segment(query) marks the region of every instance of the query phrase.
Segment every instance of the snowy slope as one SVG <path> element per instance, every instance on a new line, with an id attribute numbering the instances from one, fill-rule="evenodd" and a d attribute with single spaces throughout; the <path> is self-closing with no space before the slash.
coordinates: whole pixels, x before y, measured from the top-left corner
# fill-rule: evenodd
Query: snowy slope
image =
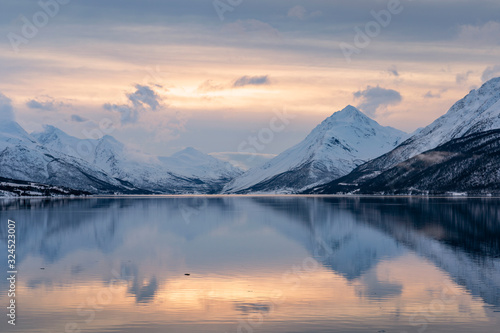
<path id="1" fill-rule="evenodd" d="M 224 162 L 216 158 L 201 152 L 191 147 L 187 148 L 168 157 L 159 157 L 160 161 L 173 173 L 187 177 L 192 177 L 194 176 L 201 179 L 231 179 L 241 174 L 241 170 L 233 166 L 228 162 Z"/>
<path id="2" fill-rule="evenodd" d="M 108 135 L 96 140 L 87 140 L 75 138 L 52 126 L 45 126 L 45 131 L 32 134 L 43 146 L 69 154 L 78 158 L 82 158 L 103 170 L 114 177 L 125 180 L 140 188 L 163 193 L 214 193 L 220 191 L 223 185 L 241 173 L 241 171 L 230 164 L 200 152 L 193 148 L 188 148 L 169 157 L 161 157 L 146 154 L 130 149 L 114 138 Z"/>
<path id="3" fill-rule="evenodd" d="M 402 143 L 392 151 L 357 168 L 342 181 L 349 183 L 359 183 L 371 179 L 376 176 L 381 172 L 390 168 L 397 164 L 425 151 L 432 149 L 451 140 L 472 134 L 500 128 L 500 78 L 496 78 L 486 82 L 479 90 L 473 90 L 465 97 L 453 105 L 449 111 L 431 124 L 417 132 L 407 140 Z"/>
<path id="4" fill-rule="evenodd" d="M 450 140 L 472 134 L 500 128 L 500 77 L 486 82 L 479 90 L 473 90 L 465 97 L 453 105 L 447 113 L 428 126 L 419 131 L 414 135 L 394 150 L 391 154 L 394 158 L 394 163 L 398 163 L 425 151 L 432 149 Z"/>
<path id="5" fill-rule="evenodd" d="M 453 105 L 449 111 L 428 126 L 418 131 L 408 139 L 391 151 L 369 162 L 358 167 L 346 176 L 310 190 L 309 193 L 334 193 L 348 191 L 355 191 L 385 171 L 417 155 L 453 140 L 477 133 L 485 132 L 491 130 L 500 129 L 500 78 L 496 78 L 486 82 L 479 90 L 473 90 L 466 96 Z"/>
<path id="6" fill-rule="evenodd" d="M 11 121 L 0 121 L 0 150 L 17 145 L 24 145 L 27 147 L 35 147 L 37 144 L 36 140 L 29 135 L 17 122 Z"/>
<path id="7" fill-rule="evenodd" d="M 63 186 L 92 193 L 136 193 L 137 189 L 127 183 L 108 175 L 104 171 L 85 161 L 42 146 L 17 123 L 12 121 L 8 121 L 0 123 L 0 177 L 24 181 L 28 181 L 57 186 Z"/>
<path id="8" fill-rule="evenodd" d="M 371 193 L 382 192 L 387 193 L 394 191 L 401 193 L 417 193 L 428 192 L 435 193 L 458 192 L 481 193 L 500 193 L 500 130 L 493 130 L 474 134 L 452 140 L 434 149 L 415 156 L 382 173 L 369 182 L 365 183 L 361 191 L 365 193 Z"/>
<path id="9" fill-rule="evenodd" d="M 351 193 L 355 190 L 357 194 L 447 194 L 455 192 L 474 194 L 500 194 L 500 130 L 492 130 L 473 134 L 450 141 L 434 149 L 415 156 L 383 172 L 374 178 L 357 185 L 343 181 L 339 184 L 326 185 L 319 188 L 314 192 L 321 194 L 338 193 Z"/>
<path id="10" fill-rule="evenodd" d="M 262 166 L 251 169 L 227 185 L 223 191 L 227 193 L 247 193 L 251 192 L 268 193 L 293 193 L 320 183 L 324 183 L 340 177 L 348 173 L 357 166 L 392 149 L 406 137 L 405 133 L 390 127 L 383 127 L 352 106 L 348 106 L 342 110 L 333 114 L 319 125 L 299 144 L 287 150 Z"/>

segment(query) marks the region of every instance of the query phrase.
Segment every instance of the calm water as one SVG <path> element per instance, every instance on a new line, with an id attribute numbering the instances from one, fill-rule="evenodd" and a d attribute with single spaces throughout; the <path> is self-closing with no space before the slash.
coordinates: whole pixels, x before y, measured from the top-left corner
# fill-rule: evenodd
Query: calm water
<path id="1" fill-rule="evenodd" d="M 0 279 L 0 332 L 44 333 L 81 332 L 127 332 L 131 333 L 178 332 L 499 332 L 500 321 L 500 200 L 491 199 L 347 198 L 279 197 L 145 198 L 50 200 L 0 200 L 0 268 L 4 277 L 7 270 L 7 218 L 17 221 L 17 252 L 18 274 L 17 289 L 18 317 L 16 327 L 7 324 L 6 314 L 8 282 Z"/>

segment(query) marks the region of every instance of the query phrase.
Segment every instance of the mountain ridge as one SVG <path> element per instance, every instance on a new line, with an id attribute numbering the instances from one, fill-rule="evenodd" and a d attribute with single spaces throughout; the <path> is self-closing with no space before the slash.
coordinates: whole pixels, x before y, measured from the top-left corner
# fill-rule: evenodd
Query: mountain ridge
<path id="1" fill-rule="evenodd" d="M 43 146 L 69 154 L 76 158 L 81 158 L 103 170 L 112 177 L 124 180 L 140 188 L 159 193 L 170 194 L 211 194 L 219 191 L 225 183 L 242 172 L 228 163 L 219 160 L 190 147 L 167 157 L 150 155 L 130 149 L 109 134 L 99 139 L 80 139 L 69 135 L 54 126 L 45 126 L 44 131 L 32 134 Z"/>
<path id="2" fill-rule="evenodd" d="M 414 194 L 437 195 L 460 193 L 476 194 L 483 195 L 500 194 L 500 129 L 472 134 L 452 140 L 442 145 L 406 160 L 370 179 L 361 184 L 348 183 L 348 179 L 342 178 L 336 183 L 311 190 L 311 193 L 323 194 L 334 193 L 340 194 L 345 193 L 388 195 L 410 195 Z"/>
<path id="3" fill-rule="evenodd" d="M 389 169 L 406 160 L 426 151 L 433 149 L 451 140 L 472 134 L 500 128 L 500 77 L 487 81 L 478 90 L 473 90 L 463 98 L 458 101 L 443 115 L 427 126 L 423 128 L 392 150 L 368 162 L 357 167 L 344 177 L 324 184 L 325 188 L 334 186 L 340 183 L 361 184 L 374 178 L 384 171 Z M 320 186 L 317 191 L 323 191 Z"/>

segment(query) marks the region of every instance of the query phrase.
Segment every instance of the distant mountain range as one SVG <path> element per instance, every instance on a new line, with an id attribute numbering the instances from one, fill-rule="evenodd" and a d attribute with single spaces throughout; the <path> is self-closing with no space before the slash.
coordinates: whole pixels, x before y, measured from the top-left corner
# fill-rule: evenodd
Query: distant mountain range
<path id="1" fill-rule="evenodd" d="M 114 178 L 128 182 L 143 190 L 167 194 L 200 193 L 207 194 L 218 193 L 227 182 L 242 173 L 240 169 L 233 167 L 230 163 L 221 161 L 213 157 L 191 148 L 187 148 L 169 157 L 154 156 L 131 150 L 112 137 L 107 135 L 98 140 L 84 140 L 73 137 L 52 126 L 46 126 L 44 131 L 40 133 L 34 133 L 33 137 L 43 146 L 53 150 L 65 153 L 76 158 L 80 158 L 93 165 Z"/>
<path id="2" fill-rule="evenodd" d="M 153 156 L 130 150 L 111 136 L 105 136 L 98 140 L 86 140 L 75 138 L 52 126 L 46 126 L 44 131 L 30 135 L 16 122 L 5 122 L 0 124 L 0 177 L 11 180 L 12 185 L 16 180 L 63 187 L 94 194 L 207 194 L 218 193 L 227 182 L 243 172 L 228 163 L 202 153 L 192 148 L 188 148 L 169 157 Z M 3 195 L 17 195 L 21 191 L 26 194 L 22 187 L 17 191 L 3 191 Z"/>
<path id="3" fill-rule="evenodd" d="M 101 194 L 245 194 L 257 193 L 282 194 L 304 193 L 311 194 L 427 194 L 466 193 L 483 194 L 500 193 L 500 77 L 485 83 L 480 89 L 474 90 L 458 102 L 444 115 L 425 128 L 420 129 L 411 135 L 390 127 L 383 127 L 354 107 L 349 106 L 335 113 L 320 124 L 301 142 L 263 164 L 245 172 L 229 163 L 190 148 L 167 157 L 149 155 L 130 149 L 109 135 L 96 140 L 75 138 L 52 126 L 45 126 L 42 132 L 29 134 L 15 121 L 0 122 L 0 196 L 38 195 Z"/>

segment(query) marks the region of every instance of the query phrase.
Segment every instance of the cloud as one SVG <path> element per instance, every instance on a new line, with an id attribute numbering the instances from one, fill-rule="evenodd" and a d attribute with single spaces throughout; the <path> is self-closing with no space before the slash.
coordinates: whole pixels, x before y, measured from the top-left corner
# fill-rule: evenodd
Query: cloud
<path id="1" fill-rule="evenodd" d="M 12 103 L 11 99 L 10 99 L 2 93 L 0 91 L 0 121 L 10 121 L 14 120 L 14 115 L 13 110 Z"/>
<path id="2" fill-rule="evenodd" d="M 156 110 L 160 105 L 161 100 L 159 96 L 150 87 L 141 85 L 136 85 L 136 91 L 133 93 L 127 94 L 128 99 L 132 102 L 133 106 L 137 108 L 145 107 L 149 106 L 150 110 Z"/>
<path id="3" fill-rule="evenodd" d="M 289 10 L 287 16 L 291 18 L 298 18 L 298 19 L 302 20 L 306 17 L 307 11 L 303 6 L 297 5 Z"/>
<path id="4" fill-rule="evenodd" d="M 75 115 L 75 114 L 71 116 L 71 120 L 74 122 L 86 122 L 88 119 L 80 117 L 79 115 Z"/>
<path id="5" fill-rule="evenodd" d="M 466 25 L 461 27 L 459 35 L 459 40 L 466 43 L 476 45 L 494 46 L 500 44 L 500 23 L 494 21 L 490 21 L 485 24 L 481 26 L 473 25 Z"/>
<path id="6" fill-rule="evenodd" d="M 52 111 L 57 109 L 60 107 L 68 106 L 70 105 L 62 102 L 58 102 L 53 98 L 49 96 L 42 96 L 44 97 L 28 100 L 30 101 L 26 102 L 26 106 L 31 109 L 34 109 L 46 111 Z"/>
<path id="7" fill-rule="evenodd" d="M 399 92 L 395 90 L 382 88 L 378 86 L 375 87 L 369 86 L 364 90 L 355 92 L 353 95 L 356 99 L 360 99 L 360 103 L 357 107 L 366 113 L 370 116 L 374 116 L 379 108 L 385 108 L 390 105 L 395 105 L 399 104 L 402 100 L 402 96 Z"/>
<path id="8" fill-rule="evenodd" d="M 265 85 L 270 84 L 270 82 L 269 78 L 266 74 L 265 76 L 243 76 L 239 78 L 234 82 L 233 87 L 238 88 L 238 87 L 242 87 L 250 85 Z"/>
<path id="9" fill-rule="evenodd" d="M 222 84 L 216 83 L 212 80 L 207 80 L 200 84 L 196 90 L 199 93 L 205 93 L 209 92 L 220 91 L 233 88 L 239 88 L 247 86 L 267 85 L 271 83 L 267 74 L 262 76 L 244 76 L 240 77 L 232 82 L 224 83 Z"/>
<path id="10" fill-rule="evenodd" d="M 107 103 L 103 105 L 104 109 L 110 111 L 114 111 L 120 113 L 120 118 L 122 125 L 136 123 L 138 120 L 138 110 L 137 110 L 132 107 L 128 105 L 119 105 Z"/>
<path id="11" fill-rule="evenodd" d="M 309 13 L 303 6 L 299 5 L 295 6 L 288 10 L 287 17 L 302 20 L 309 18 L 317 17 L 322 15 L 322 11 L 317 11 Z"/>
<path id="12" fill-rule="evenodd" d="M 121 124 L 127 124 L 136 123 L 139 118 L 139 113 L 150 111 L 156 111 L 160 107 L 162 100 L 153 89 L 147 86 L 137 84 L 135 92 L 126 94 L 129 103 L 120 105 L 107 103 L 103 106 L 105 110 L 119 112 L 121 116 Z"/>
<path id="13" fill-rule="evenodd" d="M 441 98 L 442 94 L 448 91 L 448 88 L 442 88 L 437 92 L 435 93 L 429 90 L 423 97 L 427 99 L 437 98 Z"/>
<path id="14" fill-rule="evenodd" d="M 458 84 L 462 84 L 466 83 L 469 79 L 469 77 L 472 73 L 473 75 L 473 71 L 468 71 L 464 73 L 460 73 L 456 75 L 456 83 Z"/>
<path id="15" fill-rule="evenodd" d="M 212 80 L 207 80 L 198 86 L 197 91 L 197 92 L 201 93 L 205 93 L 210 92 L 223 90 L 227 89 L 227 86 L 222 84 L 218 84 L 216 83 Z"/>
<path id="16" fill-rule="evenodd" d="M 396 66 L 395 65 L 391 65 L 393 66 L 389 67 L 387 71 L 391 74 L 397 77 L 399 76 L 399 73 Z"/>
<path id="17" fill-rule="evenodd" d="M 481 77 L 482 81 L 485 82 L 493 78 L 500 76 L 500 65 L 496 65 L 494 66 L 490 66 L 485 69 Z"/>
<path id="18" fill-rule="evenodd" d="M 439 93 L 437 93 L 435 94 L 430 91 L 428 91 L 423 97 L 428 99 L 435 98 L 441 98 L 441 94 Z"/>
<path id="19" fill-rule="evenodd" d="M 27 102 L 26 105 L 27 106 L 32 109 L 48 110 L 52 110 L 54 105 L 53 104 L 52 102 L 40 102 L 35 100 L 31 100 Z"/>

